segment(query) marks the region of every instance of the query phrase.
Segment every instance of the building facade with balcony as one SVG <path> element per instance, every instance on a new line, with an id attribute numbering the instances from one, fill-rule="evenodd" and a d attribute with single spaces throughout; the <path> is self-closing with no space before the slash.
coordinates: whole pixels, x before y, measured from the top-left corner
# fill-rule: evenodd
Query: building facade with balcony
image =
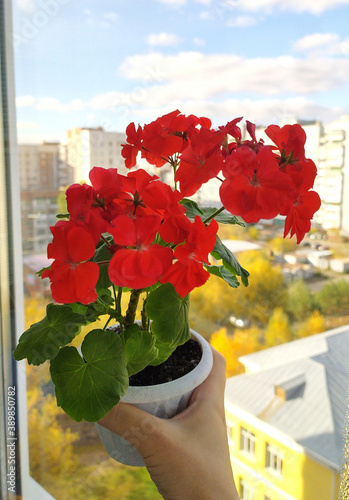
<path id="1" fill-rule="evenodd" d="M 349 325 L 340 328 L 261 351 L 240 358 L 247 373 L 229 378 L 226 385 L 225 404 L 231 459 L 235 478 L 241 500 L 336 500 L 338 496 L 343 456 L 345 418 L 347 406 L 348 369 L 347 356 L 349 349 Z"/>

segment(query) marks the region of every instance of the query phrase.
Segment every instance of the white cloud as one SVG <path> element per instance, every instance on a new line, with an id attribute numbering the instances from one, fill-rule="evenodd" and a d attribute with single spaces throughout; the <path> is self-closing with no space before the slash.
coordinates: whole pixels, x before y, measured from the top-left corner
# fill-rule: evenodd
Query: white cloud
<path id="1" fill-rule="evenodd" d="M 349 52 L 349 36 L 341 40 L 338 34 L 334 33 L 314 33 L 297 40 L 293 45 L 293 48 L 298 51 L 304 52 L 313 57 L 321 55 L 343 55 Z"/>
<path id="2" fill-rule="evenodd" d="M 283 99 L 258 99 L 254 100 L 248 99 L 229 99 L 218 102 L 206 100 L 174 100 L 169 102 L 165 105 L 154 108 L 147 107 L 132 109 L 132 115 L 136 114 L 141 118 L 140 123 L 146 122 L 171 111 L 178 108 L 183 114 L 193 114 L 200 116 L 214 117 L 213 126 L 218 126 L 236 117 L 243 116 L 243 120 L 249 120 L 258 125 L 277 124 L 284 120 L 296 121 L 298 119 L 310 120 L 314 119 L 322 121 L 326 123 L 338 118 L 344 113 L 343 109 L 332 108 L 320 105 L 302 97 L 297 98 Z"/>
<path id="3" fill-rule="evenodd" d="M 160 3 L 168 6 L 177 8 L 178 7 L 185 5 L 187 2 L 187 0 L 155 0 Z"/>
<path id="4" fill-rule="evenodd" d="M 29 95 L 24 95 L 26 96 L 18 96 L 16 99 L 16 105 L 19 109 L 19 107 L 33 106 L 35 103 L 35 99 L 33 96 Z"/>
<path id="5" fill-rule="evenodd" d="M 257 20 L 255 17 L 249 16 L 237 16 L 236 18 L 232 17 L 231 18 L 227 20 L 226 25 L 232 27 L 248 27 L 257 24 Z"/>
<path id="6" fill-rule="evenodd" d="M 103 18 L 113 23 L 117 21 L 118 21 L 119 17 L 117 13 L 113 12 L 107 12 L 102 15 Z"/>
<path id="7" fill-rule="evenodd" d="M 28 122 L 18 121 L 17 124 L 17 130 L 30 130 L 39 129 L 40 127 L 38 123 L 32 122 Z"/>
<path id="8" fill-rule="evenodd" d="M 122 75 L 129 79 L 140 81 L 149 73 L 158 71 L 160 85 L 149 86 L 147 98 L 153 97 L 156 101 L 172 99 L 174 95 L 181 95 L 185 98 L 195 95 L 199 99 L 205 99 L 213 96 L 226 95 L 239 92 L 250 92 L 262 95 L 275 95 L 288 93 L 292 95 L 312 93 L 330 90 L 349 82 L 349 59 L 344 57 L 339 65 L 338 59 L 323 58 L 307 60 L 286 56 L 264 58 L 246 59 L 236 55 L 224 54 L 215 54 L 205 55 L 199 52 L 183 52 L 173 56 L 168 56 L 158 53 L 153 53 L 146 55 L 138 55 L 127 58 L 120 68 Z"/>
<path id="9" fill-rule="evenodd" d="M 211 0 L 210 4 L 212 11 L 222 11 L 222 9 L 238 9 L 251 12 L 265 12 L 270 13 L 277 9 L 301 12 L 309 12 L 313 14 L 319 14 L 325 11 L 341 5 L 349 5 L 349 0 L 270 0 Z"/>
<path id="10" fill-rule="evenodd" d="M 206 44 L 205 40 L 202 39 L 198 37 L 195 37 L 193 40 L 193 44 L 197 46 L 198 47 L 202 47 L 206 45 Z"/>
<path id="11" fill-rule="evenodd" d="M 80 111 L 84 109 L 84 105 L 80 99 L 73 99 L 70 103 L 66 104 L 62 104 L 57 98 L 51 97 L 43 97 L 38 99 L 38 103 L 36 107 L 38 110 L 45 111 L 52 111 L 62 113 L 73 112 Z"/>
<path id="12" fill-rule="evenodd" d="M 147 39 L 147 43 L 150 45 L 155 46 L 172 46 L 176 45 L 181 42 L 182 39 L 175 34 L 173 34 L 162 32 L 163 33 L 156 34 L 152 34 L 148 35 Z"/>
<path id="13" fill-rule="evenodd" d="M 34 12 L 36 8 L 36 6 L 34 0 L 17 0 L 16 2 L 18 9 L 27 12 Z"/>

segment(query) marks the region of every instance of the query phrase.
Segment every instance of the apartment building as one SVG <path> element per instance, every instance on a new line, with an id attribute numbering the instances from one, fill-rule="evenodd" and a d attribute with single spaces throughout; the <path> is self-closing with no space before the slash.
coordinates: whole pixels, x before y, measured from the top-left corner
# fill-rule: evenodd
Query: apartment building
<path id="1" fill-rule="evenodd" d="M 102 127 L 97 128 L 74 128 L 67 131 L 61 147 L 61 153 L 62 157 L 69 166 L 73 168 L 74 174 L 74 182 L 88 182 L 90 170 L 95 166 L 106 168 L 117 168 L 121 174 L 126 174 L 127 170 L 124 164 L 124 160 L 121 155 L 121 145 L 126 142 L 125 134 L 121 133 L 105 131 Z"/>
<path id="2" fill-rule="evenodd" d="M 347 355 L 349 348 L 349 325 L 244 356 L 239 359 L 244 364 L 246 373 L 229 378 L 226 385 L 225 404 L 231 459 L 237 486 L 242 500 L 334 500 L 338 498 L 340 478 L 343 456 L 345 421 L 347 406 L 347 393 L 348 371 Z"/>
<path id="3" fill-rule="evenodd" d="M 49 228 L 56 223 L 57 205 L 57 198 L 60 189 L 72 182 L 72 169 L 61 159 L 59 143 L 44 143 L 42 144 L 18 145 L 18 152 L 20 177 L 23 252 L 28 253 L 35 253 L 46 252 L 46 247 L 52 236 Z"/>

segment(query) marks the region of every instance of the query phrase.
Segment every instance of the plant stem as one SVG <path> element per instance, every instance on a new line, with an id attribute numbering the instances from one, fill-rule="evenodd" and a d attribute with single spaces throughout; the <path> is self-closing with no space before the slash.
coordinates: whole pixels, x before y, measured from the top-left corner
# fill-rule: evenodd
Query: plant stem
<path id="1" fill-rule="evenodd" d="M 112 246 L 110 242 L 102 235 L 101 234 L 101 239 L 106 243 L 108 247 Z"/>
<path id="2" fill-rule="evenodd" d="M 112 316 L 109 316 L 109 318 L 103 328 L 103 330 L 107 330 L 106 329 L 112 318 Z"/>
<path id="3" fill-rule="evenodd" d="M 118 294 L 116 298 L 115 287 L 116 286 L 113 286 L 114 294 L 115 306 L 116 310 L 120 315 L 121 313 L 121 303 L 122 291 L 123 289 L 120 285 L 118 288 Z"/>
<path id="4" fill-rule="evenodd" d="M 135 320 L 136 311 L 139 300 L 140 294 L 141 294 L 143 290 L 141 289 L 131 290 L 130 302 L 129 300 L 128 308 L 126 313 L 125 322 L 125 327 L 127 327 L 133 324 Z"/>
<path id="5" fill-rule="evenodd" d="M 204 222 L 204 224 L 206 224 L 212 220 L 212 219 L 225 210 L 225 207 L 223 206 L 219 209 L 218 209 L 206 219 L 202 222 Z"/>

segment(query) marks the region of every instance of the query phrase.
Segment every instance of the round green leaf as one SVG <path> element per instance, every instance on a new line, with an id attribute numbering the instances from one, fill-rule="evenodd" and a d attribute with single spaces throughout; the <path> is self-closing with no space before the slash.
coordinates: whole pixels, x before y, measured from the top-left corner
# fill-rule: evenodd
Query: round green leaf
<path id="1" fill-rule="evenodd" d="M 58 353 L 60 348 L 71 342 L 80 331 L 81 325 L 86 324 L 86 319 L 83 315 L 73 311 L 72 307 L 68 305 L 64 305 L 48 304 L 46 310 L 46 316 L 40 321 L 34 324 L 27 330 L 23 333 L 13 354 L 16 360 L 27 358 L 29 364 L 39 365 L 49 359 L 53 359 Z"/>
<path id="2" fill-rule="evenodd" d="M 55 385 L 57 404 L 73 419 L 79 422 L 83 419 L 92 422 L 100 420 L 117 404 L 128 388 L 128 378 L 126 353 L 122 340 L 115 332 L 96 329 L 87 334 L 83 342 L 81 348 L 83 359 L 75 347 L 63 347 L 57 356 L 52 360 L 50 369 L 52 379 Z"/>

